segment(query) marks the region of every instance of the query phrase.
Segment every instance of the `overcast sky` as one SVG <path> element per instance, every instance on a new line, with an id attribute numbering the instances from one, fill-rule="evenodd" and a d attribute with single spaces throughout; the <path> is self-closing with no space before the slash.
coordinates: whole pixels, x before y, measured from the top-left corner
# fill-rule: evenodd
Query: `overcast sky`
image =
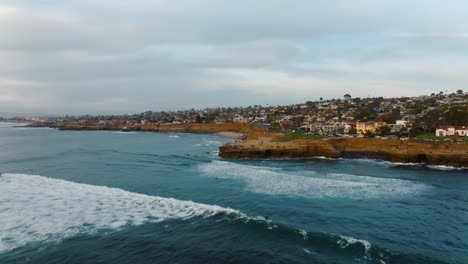
<path id="1" fill-rule="evenodd" d="M 341 97 L 349 92 L 353 97 L 418 95 L 441 91 L 468 90 L 468 0 L 266 0 L 249 1 L 193 0 L 70 0 L 0 0 L 0 112 L 57 113 L 132 113 L 147 110 L 171 110 L 221 106 L 271 105 L 296 103 L 323 98 Z"/>

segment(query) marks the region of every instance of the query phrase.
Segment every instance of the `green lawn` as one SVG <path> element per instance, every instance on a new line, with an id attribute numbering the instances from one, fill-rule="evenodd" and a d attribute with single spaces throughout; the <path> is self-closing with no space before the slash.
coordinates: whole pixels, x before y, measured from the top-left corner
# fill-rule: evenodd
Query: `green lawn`
<path id="1" fill-rule="evenodd" d="M 301 134 L 293 133 L 289 133 L 282 136 L 274 138 L 272 141 L 273 142 L 287 142 L 300 139 L 305 140 L 316 140 L 326 138 L 326 136 L 316 135 Z"/>
<path id="2" fill-rule="evenodd" d="M 424 133 L 426 134 L 421 134 L 416 136 L 416 138 L 425 139 L 432 139 L 438 141 L 443 141 L 444 139 L 461 140 L 465 142 L 468 142 L 468 137 L 456 137 L 454 136 L 438 137 L 434 135 L 436 134 L 432 133 Z"/>

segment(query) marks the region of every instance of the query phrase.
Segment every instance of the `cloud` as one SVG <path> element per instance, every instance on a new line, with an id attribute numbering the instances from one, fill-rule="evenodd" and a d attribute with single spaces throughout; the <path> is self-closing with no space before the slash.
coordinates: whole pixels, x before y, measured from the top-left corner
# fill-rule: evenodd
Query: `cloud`
<path id="1" fill-rule="evenodd" d="M 387 96 L 427 94 L 440 89 L 454 90 L 467 87 L 468 81 L 463 72 L 467 65 L 468 50 L 466 43 L 468 28 L 468 19 L 464 13 L 468 6 L 467 2 L 456 0 L 446 4 L 436 0 L 394 1 L 335 0 L 331 1 L 226 1 L 204 0 L 155 1 L 145 0 L 135 2 L 120 0 L 41 1 L 7 0 L 0 7 L 0 111 L 29 111 L 79 113 L 117 112 L 122 113 L 143 111 L 147 109 L 162 110 L 223 105 L 274 104 L 298 102 L 321 97 L 339 97 L 349 92 L 356 96 L 379 95 Z"/>

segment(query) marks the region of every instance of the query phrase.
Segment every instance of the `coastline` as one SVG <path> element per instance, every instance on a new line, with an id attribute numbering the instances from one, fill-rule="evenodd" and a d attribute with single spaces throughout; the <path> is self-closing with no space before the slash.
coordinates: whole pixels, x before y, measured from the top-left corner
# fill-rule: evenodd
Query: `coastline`
<path id="1" fill-rule="evenodd" d="M 333 159 L 339 158 L 352 159 L 370 159 L 409 164 L 413 163 L 431 165 L 440 165 L 456 167 L 468 167 L 468 144 L 464 143 L 442 142 L 435 142 L 390 140 L 366 138 L 329 138 L 313 140 L 296 140 L 285 142 L 276 142 L 271 138 L 260 138 L 258 139 L 228 143 L 220 147 L 219 156 L 226 159 L 262 159 L 269 158 L 273 159 L 296 158 L 314 158 L 321 157 Z"/>
<path id="2" fill-rule="evenodd" d="M 217 124 L 213 123 L 207 124 L 165 124 L 161 125 L 139 124 L 134 124 L 130 125 L 124 124 L 118 124 L 108 125 L 96 123 L 82 123 L 60 122 L 37 122 L 24 126 L 27 127 L 46 127 L 61 130 L 90 131 L 111 131 L 134 132 L 148 132 L 171 133 L 195 133 L 212 134 L 225 137 L 239 139 L 245 139 L 249 136 L 253 136 L 257 133 L 263 133 L 263 130 L 247 124 Z"/>
<path id="3" fill-rule="evenodd" d="M 219 157 L 226 159 L 257 159 L 312 158 L 322 157 L 327 158 L 370 159 L 409 164 L 414 163 L 439 166 L 468 167 L 468 143 L 442 142 L 431 142 L 410 140 L 406 141 L 389 139 L 359 138 L 340 138 L 336 137 L 310 140 L 304 139 L 299 139 L 283 142 L 275 140 L 284 134 L 267 132 L 257 127 L 247 124 L 237 124 L 226 123 L 216 124 L 212 123 L 206 124 L 183 124 L 149 125 L 136 124 L 132 125 L 119 124 L 110 126 L 96 123 L 78 123 L 59 122 L 55 123 L 33 123 L 25 127 L 48 127 L 63 130 L 104 130 L 130 132 L 135 131 L 169 133 L 200 133 L 221 136 L 238 140 L 224 145 L 219 148 Z"/>

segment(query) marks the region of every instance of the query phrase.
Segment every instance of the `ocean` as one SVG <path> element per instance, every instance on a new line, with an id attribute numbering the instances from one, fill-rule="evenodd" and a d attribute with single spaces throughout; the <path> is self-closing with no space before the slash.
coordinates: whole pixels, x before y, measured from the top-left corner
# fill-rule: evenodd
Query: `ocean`
<path id="1" fill-rule="evenodd" d="M 211 135 L 196 134 L 92 131 L 61 131 L 45 128 L 21 128 L 9 123 L 0 123 L 0 254 L 0 263 L 114 263 L 385 263 L 468 263 L 468 171 L 449 167 L 428 167 L 415 164 L 408 165 L 369 160 L 325 159 L 289 160 L 222 160 L 217 156 L 218 146 L 233 140 Z"/>

